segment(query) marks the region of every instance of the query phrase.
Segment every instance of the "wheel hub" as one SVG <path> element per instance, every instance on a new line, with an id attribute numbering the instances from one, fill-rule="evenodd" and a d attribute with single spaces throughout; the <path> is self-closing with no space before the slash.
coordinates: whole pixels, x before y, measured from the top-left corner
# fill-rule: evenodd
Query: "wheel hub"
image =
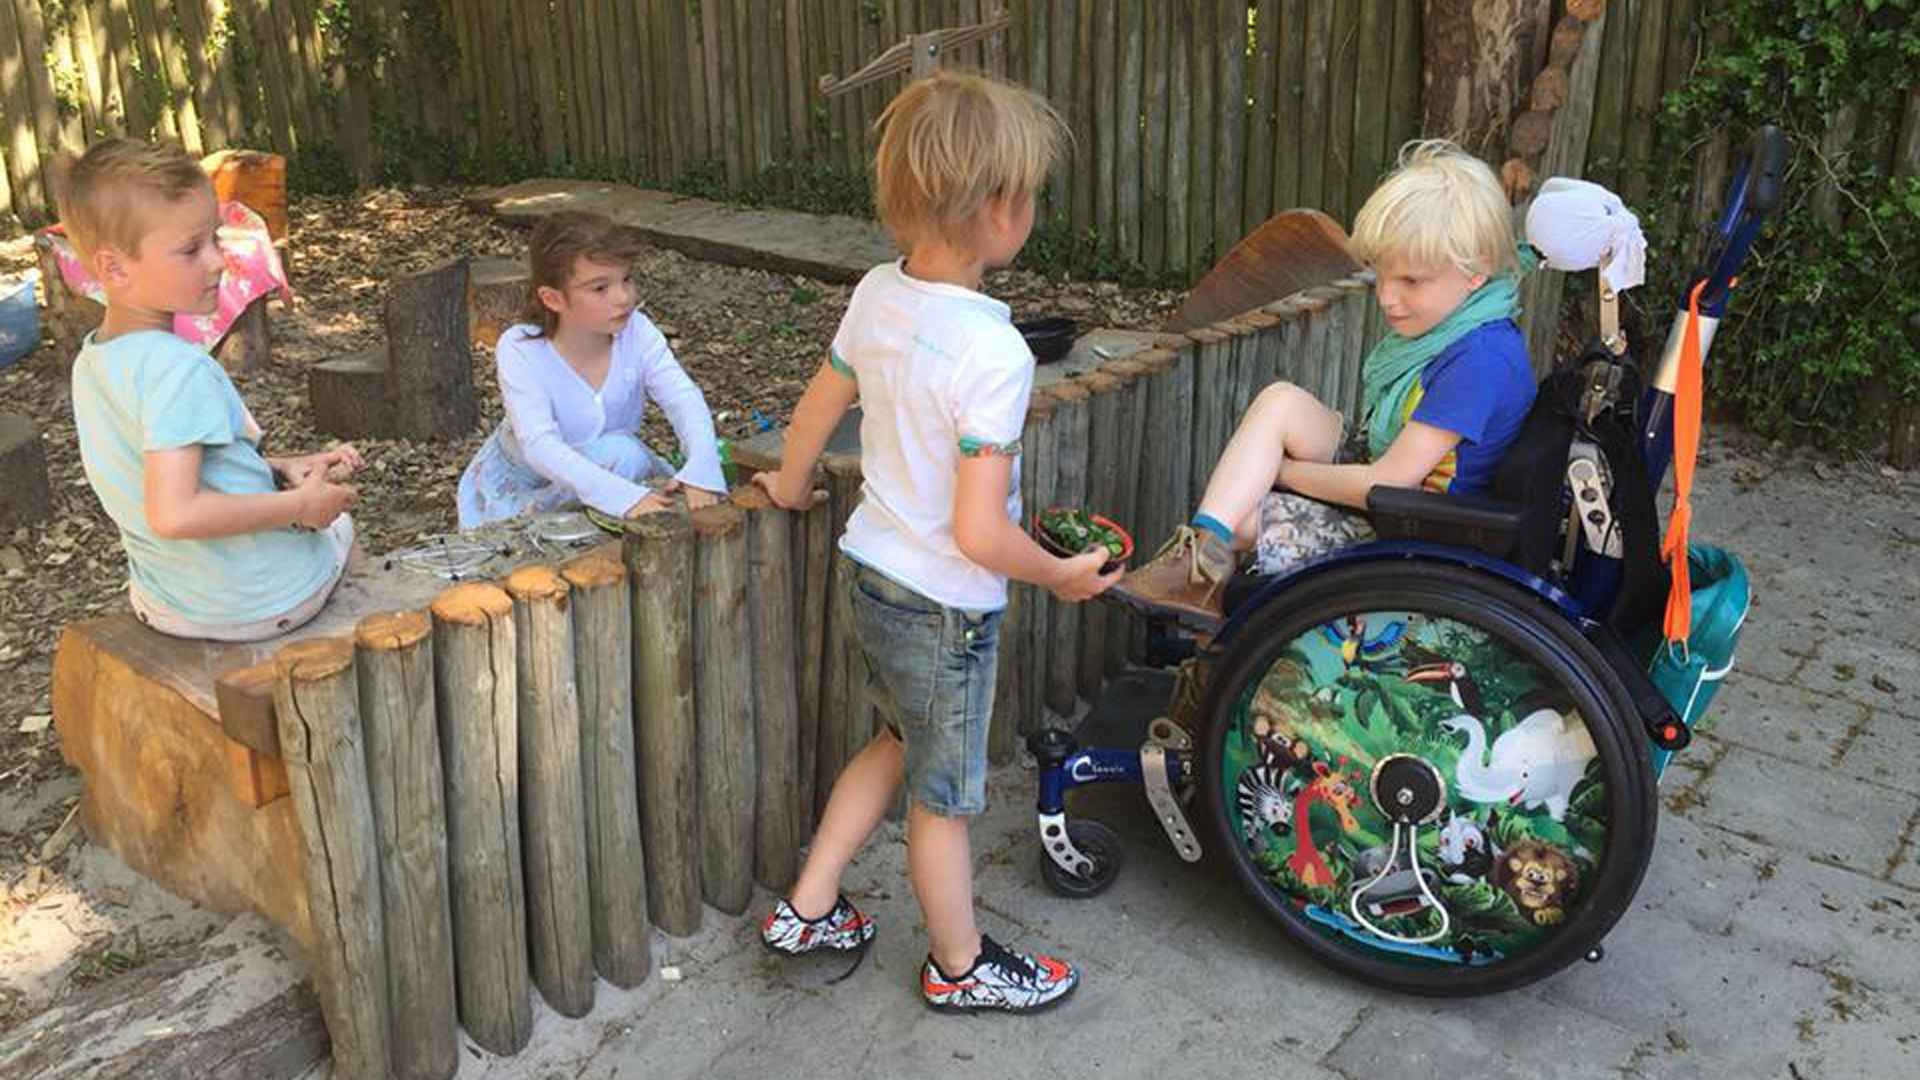
<path id="1" fill-rule="evenodd" d="M 1391 823 L 1408 826 L 1424 824 L 1437 819 L 1445 802 L 1445 781 L 1438 769 L 1423 759 L 1409 754 L 1394 754 L 1383 758 L 1374 768 L 1370 781 L 1370 795 L 1378 811 Z"/>

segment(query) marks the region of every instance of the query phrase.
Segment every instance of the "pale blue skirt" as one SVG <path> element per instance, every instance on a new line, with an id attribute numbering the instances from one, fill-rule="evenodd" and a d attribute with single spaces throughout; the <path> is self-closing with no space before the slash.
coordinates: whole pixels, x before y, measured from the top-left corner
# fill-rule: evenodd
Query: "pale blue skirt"
<path id="1" fill-rule="evenodd" d="M 466 468 L 458 488 L 458 512 L 460 528 L 470 528 L 532 514 L 577 507 L 579 498 L 571 487 L 550 481 L 526 463 L 507 423 L 503 421 L 491 434 Z M 593 463 L 637 484 L 673 477 L 675 470 L 632 432 L 607 433 L 575 449 Z"/>

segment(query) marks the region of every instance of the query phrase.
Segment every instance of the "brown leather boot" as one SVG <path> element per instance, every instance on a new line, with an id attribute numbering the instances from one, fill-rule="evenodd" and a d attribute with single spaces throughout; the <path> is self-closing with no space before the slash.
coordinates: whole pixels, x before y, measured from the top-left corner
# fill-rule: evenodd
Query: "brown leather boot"
<path id="1" fill-rule="evenodd" d="M 1210 531 L 1183 524 L 1150 563 L 1128 574 L 1104 594 L 1154 617 L 1170 618 L 1184 626 L 1203 631 L 1214 629 L 1223 618 L 1222 594 L 1236 562 L 1227 544 Z"/>

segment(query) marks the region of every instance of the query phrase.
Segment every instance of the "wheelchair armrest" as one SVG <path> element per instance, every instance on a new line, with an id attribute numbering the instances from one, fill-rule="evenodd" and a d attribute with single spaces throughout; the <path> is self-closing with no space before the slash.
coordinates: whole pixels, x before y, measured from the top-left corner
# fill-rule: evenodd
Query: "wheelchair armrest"
<path id="1" fill-rule="evenodd" d="M 1376 485 L 1368 491 L 1368 510 L 1375 530 L 1381 540 L 1415 540 L 1467 546 L 1498 558 L 1508 558 L 1525 513 L 1520 505 L 1483 496 L 1439 494 L 1424 489 Z"/>

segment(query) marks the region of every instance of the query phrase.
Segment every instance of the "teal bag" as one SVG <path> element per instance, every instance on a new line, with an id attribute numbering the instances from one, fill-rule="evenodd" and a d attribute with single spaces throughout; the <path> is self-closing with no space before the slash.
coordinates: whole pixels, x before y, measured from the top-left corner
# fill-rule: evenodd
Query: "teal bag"
<path id="1" fill-rule="evenodd" d="M 1691 629 L 1686 642 L 1670 644 L 1662 640 L 1654 627 L 1649 670 L 1652 681 L 1679 716 L 1695 734 L 1710 730 L 1712 724 L 1704 718 L 1710 702 L 1733 665 L 1736 644 L 1751 603 L 1751 583 L 1743 562 L 1726 549 L 1706 544 L 1689 544 L 1688 552 L 1691 599 Z M 1673 752 L 1654 747 L 1653 764 L 1656 777 L 1661 774 Z"/>

